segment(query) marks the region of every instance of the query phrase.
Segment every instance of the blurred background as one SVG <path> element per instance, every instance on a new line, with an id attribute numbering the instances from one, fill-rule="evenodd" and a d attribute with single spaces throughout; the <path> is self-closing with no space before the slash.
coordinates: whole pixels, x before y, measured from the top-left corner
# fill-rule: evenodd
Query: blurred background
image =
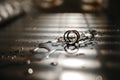
<path id="1" fill-rule="evenodd" d="M 120 11 L 120 0 L 0 0 L 0 80 L 57 80 L 119 80 L 120 68 Z M 66 30 L 76 30 L 82 32 L 91 30 L 95 30 L 97 33 L 95 41 L 94 39 L 94 44 L 87 45 L 83 45 L 84 47 L 79 49 L 78 55 L 73 55 L 69 54 L 63 50 L 54 53 L 48 56 L 48 54 L 43 54 L 42 52 L 46 53 L 49 52 L 45 49 L 41 49 L 36 53 L 30 51 L 37 48 L 39 44 L 49 41 L 54 41 L 58 38 L 64 35 Z M 54 44 L 51 45 L 55 46 Z"/>

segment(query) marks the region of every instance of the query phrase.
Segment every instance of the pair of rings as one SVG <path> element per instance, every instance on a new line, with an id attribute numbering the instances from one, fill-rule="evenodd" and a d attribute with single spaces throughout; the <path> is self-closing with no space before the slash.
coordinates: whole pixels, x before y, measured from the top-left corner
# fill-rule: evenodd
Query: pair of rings
<path id="1" fill-rule="evenodd" d="M 80 37 L 80 35 L 78 31 L 76 30 L 69 30 L 65 32 L 64 36 L 64 40 L 66 44 L 64 48 L 67 53 L 72 53 L 70 54 L 75 53 L 79 50 L 79 45 L 75 45 L 78 44 Z"/>

